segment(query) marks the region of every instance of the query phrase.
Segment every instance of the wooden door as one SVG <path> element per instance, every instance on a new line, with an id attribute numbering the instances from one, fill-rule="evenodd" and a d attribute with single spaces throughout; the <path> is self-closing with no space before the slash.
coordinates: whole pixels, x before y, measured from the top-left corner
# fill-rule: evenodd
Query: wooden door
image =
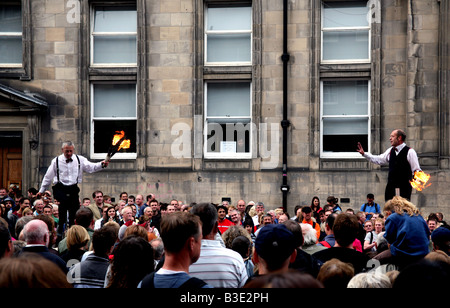
<path id="1" fill-rule="evenodd" d="M 15 146 L 0 145 L 0 168 L 1 172 L 0 183 L 0 187 L 4 187 L 8 190 L 11 184 L 17 185 L 20 190 L 23 190 L 22 185 L 22 148 Z"/>

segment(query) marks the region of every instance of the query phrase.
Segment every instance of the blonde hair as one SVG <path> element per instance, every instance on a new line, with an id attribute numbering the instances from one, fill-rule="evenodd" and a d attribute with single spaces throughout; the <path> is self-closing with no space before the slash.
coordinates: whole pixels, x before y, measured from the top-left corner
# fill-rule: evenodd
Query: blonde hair
<path id="1" fill-rule="evenodd" d="M 67 248 L 70 249 L 79 249 L 87 245 L 87 244 L 90 240 L 90 236 L 85 228 L 79 225 L 72 225 L 67 232 Z"/>
<path id="2" fill-rule="evenodd" d="M 383 211 L 385 212 L 389 211 L 393 213 L 398 213 L 396 214 L 402 215 L 405 213 L 409 215 L 410 216 L 421 215 L 420 210 L 412 203 L 406 199 L 397 195 L 390 200 L 387 201 L 384 207 Z"/>

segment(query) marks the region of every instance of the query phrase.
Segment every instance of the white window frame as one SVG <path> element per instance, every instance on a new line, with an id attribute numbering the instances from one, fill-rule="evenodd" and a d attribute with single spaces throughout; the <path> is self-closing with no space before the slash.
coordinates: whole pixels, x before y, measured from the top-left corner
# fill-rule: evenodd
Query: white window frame
<path id="1" fill-rule="evenodd" d="M 326 64 L 342 64 L 370 63 L 371 61 L 371 23 L 372 22 L 368 21 L 368 26 L 364 27 L 336 27 L 324 28 L 323 24 L 324 16 L 324 2 L 328 1 L 322 1 L 321 4 L 322 8 L 321 9 L 321 17 L 322 15 L 321 22 L 321 63 Z M 363 31 L 361 30 L 368 31 L 368 59 L 358 59 L 336 60 L 324 60 L 323 57 L 324 46 L 323 45 L 324 39 L 323 41 L 324 32 L 348 32 Z M 368 14 L 370 13 L 370 9 L 368 7 Z M 341 1 L 344 2 L 350 2 L 348 1 Z"/>
<path id="2" fill-rule="evenodd" d="M 368 97 L 367 108 L 368 112 L 367 115 L 329 115 L 325 116 L 323 113 L 323 100 L 324 96 L 323 89 L 323 84 L 324 80 L 321 80 L 320 85 L 320 158 L 331 158 L 348 159 L 361 158 L 361 154 L 356 151 L 357 147 L 357 144 L 355 144 L 355 152 L 325 152 L 323 149 L 323 135 L 324 129 L 323 125 L 324 119 L 333 119 L 331 118 L 340 119 L 367 119 L 368 143 L 368 148 L 364 150 L 368 153 L 372 152 L 371 151 L 371 95 L 370 97 L 371 89 L 371 81 L 367 79 L 368 85 Z"/>
<path id="3" fill-rule="evenodd" d="M 20 32 L 1 32 L 0 30 L 0 37 L 7 38 L 20 38 L 22 42 L 22 46 L 21 53 L 22 55 L 20 63 L 0 63 L 0 67 L 3 68 L 22 68 L 23 64 L 23 13 L 22 4 L 18 3 L 20 7 L 22 15 L 22 21 L 21 25 L 22 27 L 22 31 Z M 4 4 L 4 6 L 8 5 L 9 4 Z"/>
<path id="4" fill-rule="evenodd" d="M 216 31 L 207 29 L 208 21 L 208 13 L 209 5 L 205 3 L 205 10 L 204 33 L 204 65 L 207 66 L 247 66 L 252 65 L 253 53 L 253 14 L 251 14 L 251 19 L 250 24 L 252 25 L 250 30 L 233 30 L 235 31 L 227 30 L 222 30 Z M 212 35 L 216 34 L 216 35 L 239 34 L 247 34 L 250 33 L 250 61 L 225 62 L 208 62 L 207 56 L 208 54 L 208 35 Z M 249 5 L 253 11 L 253 7 L 249 2 Z M 234 7 L 232 4 L 230 7 Z"/>
<path id="5" fill-rule="evenodd" d="M 105 159 L 107 153 L 94 153 L 94 121 L 111 120 L 133 120 L 138 121 L 137 112 L 138 112 L 137 103 L 137 86 L 136 82 L 93 82 L 90 84 L 91 110 L 90 112 L 91 116 L 91 121 L 90 144 L 91 152 L 90 159 Z M 136 94 L 135 103 L 136 111 L 135 110 L 136 117 L 94 117 L 94 84 L 135 84 L 136 88 Z M 117 152 L 110 160 L 119 159 L 125 159 L 129 160 L 137 158 L 137 153 L 125 153 Z M 137 130 L 135 133 L 137 136 Z M 106 136 L 109 138 L 111 136 Z M 136 148 L 138 146 L 136 143 Z"/>
<path id="6" fill-rule="evenodd" d="M 205 82 L 204 87 L 204 100 L 205 104 L 204 115 L 204 129 L 203 133 L 204 137 L 204 159 L 252 159 L 253 143 L 253 122 L 252 99 L 253 95 L 252 90 L 252 81 L 245 81 L 245 83 L 248 83 L 250 88 L 250 97 L 249 102 L 250 112 L 250 116 L 213 116 L 209 117 L 207 113 L 208 107 L 207 95 L 208 91 L 208 83 L 217 83 L 215 82 Z M 240 152 L 232 153 L 208 152 L 208 146 L 207 142 L 208 138 L 208 121 L 211 119 L 215 119 L 219 120 L 228 119 L 248 119 L 249 130 L 249 153 L 244 153 Z"/>
<path id="7" fill-rule="evenodd" d="M 136 63 L 94 63 L 94 36 L 101 36 L 105 37 L 110 36 L 129 36 L 133 35 L 136 36 L 136 53 L 137 55 L 138 41 L 138 32 L 137 34 L 138 25 L 136 24 L 136 32 L 94 32 L 95 20 L 95 11 L 96 7 L 114 7 L 113 2 L 109 5 L 104 3 L 95 3 L 91 6 L 90 23 L 91 27 L 90 32 L 90 66 L 93 67 L 137 67 L 137 56 L 136 59 Z M 136 8 L 136 15 L 137 13 L 137 6 Z M 129 5 L 123 5 L 126 6 L 131 6 Z"/>

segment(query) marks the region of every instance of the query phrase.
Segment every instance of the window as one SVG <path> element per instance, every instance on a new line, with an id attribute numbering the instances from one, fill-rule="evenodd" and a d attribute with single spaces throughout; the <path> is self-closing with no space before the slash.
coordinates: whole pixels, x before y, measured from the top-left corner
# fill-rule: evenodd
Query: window
<path id="1" fill-rule="evenodd" d="M 351 1 L 347 2 L 323 2 L 322 15 L 322 63 L 366 63 L 370 61 L 370 34 L 369 9 L 367 5 L 367 1 Z"/>
<path id="2" fill-rule="evenodd" d="M 22 54 L 22 12 L 20 3 L 15 4 L 0 4 L 0 67 L 22 67 L 22 63 L 23 59 Z"/>
<path id="3" fill-rule="evenodd" d="M 137 66 L 137 15 L 136 6 L 112 6 L 94 5 L 93 8 L 91 25 L 92 29 L 91 36 L 91 66 Z"/>
<path id="4" fill-rule="evenodd" d="M 130 140 L 131 145 L 129 149 L 123 149 L 114 156 L 116 158 L 136 158 L 136 140 L 137 122 L 136 83 L 93 83 L 91 86 L 91 107 L 93 133 L 91 136 L 91 149 L 93 149 L 93 158 L 104 159 L 112 142 L 113 137 L 116 131 L 124 131 L 126 138 Z"/>
<path id="5" fill-rule="evenodd" d="M 123 0 L 115 2 L 111 1 L 91 0 L 81 2 L 82 10 L 90 13 L 89 23 L 83 24 L 83 37 L 81 41 L 83 53 L 83 63 L 87 66 L 86 77 L 89 81 L 85 98 L 90 104 L 85 113 L 90 131 L 89 139 L 90 147 L 90 158 L 95 159 L 105 159 L 106 155 L 112 144 L 113 138 L 116 132 L 125 131 L 125 139 L 130 140 L 130 148 L 122 149 L 114 155 L 113 159 L 137 159 L 138 103 L 141 84 L 138 77 L 140 73 L 138 66 L 142 59 L 137 46 L 142 43 L 138 39 L 138 6 L 143 2 Z"/>
<path id="6" fill-rule="evenodd" d="M 209 4 L 206 9 L 205 20 L 205 65 L 251 65 L 252 61 L 252 9 L 250 4 L 245 4 L 233 6 L 226 6 L 213 4 Z"/>
<path id="7" fill-rule="evenodd" d="M 322 150 L 321 157 L 361 157 L 356 151 L 357 142 L 360 142 L 364 148 L 370 151 L 369 144 L 370 118 L 369 114 L 370 106 L 369 100 L 370 94 L 370 82 L 367 80 L 341 80 L 337 81 L 321 81 L 321 123 L 322 141 L 321 148 Z"/>
<path id="8" fill-rule="evenodd" d="M 205 158 L 251 158 L 252 113 L 251 102 L 251 82 L 208 82 L 205 86 L 205 131 Z"/>

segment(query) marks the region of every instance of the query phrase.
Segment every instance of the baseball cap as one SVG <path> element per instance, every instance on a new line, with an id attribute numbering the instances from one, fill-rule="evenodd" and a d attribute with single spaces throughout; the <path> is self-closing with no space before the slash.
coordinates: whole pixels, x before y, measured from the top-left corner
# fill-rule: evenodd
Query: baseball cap
<path id="1" fill-rule="evenodd" d="M 269 262 L 278 262 L 286 260 L 293 252 L 296 247 L 295 246 L 296 241 L 292 232 L 283 224 L 270 224 L 261 228 L 255 240 L 255 249 L 259 256 L 260 256 L 265 260 Z"/>
<path id="2" fill-rule="evenodd" d="M 450 240 L 450 229 L 449 229 L 445 227 L 437 227 L 431 234 L 431 240 L 436 243 L 444 243 Z"/>
<path id="3" fill-rule="evenodd" d="M 301 212 L 306 213 L 311 213 L 312 211 L 311 207 L 307 206 L 303 207 L 301 210 Z"/>

